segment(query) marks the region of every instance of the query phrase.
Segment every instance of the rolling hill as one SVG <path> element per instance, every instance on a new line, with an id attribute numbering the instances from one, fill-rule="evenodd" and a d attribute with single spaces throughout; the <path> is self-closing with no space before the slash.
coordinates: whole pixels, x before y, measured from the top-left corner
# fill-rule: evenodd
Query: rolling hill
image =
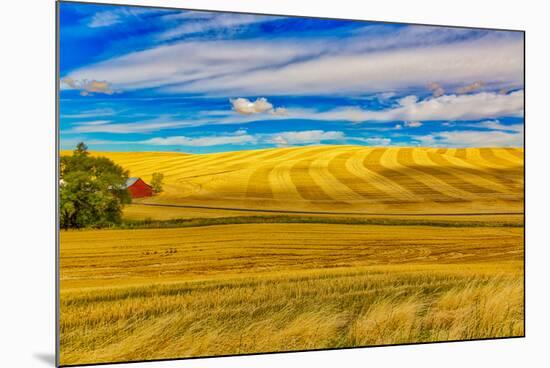
<path id="1" fill-rule="evenodd" d="M 523 148 L 477 148 L 451 149 L 401 147 L 383 148 L 356 146 L 309 146 L 204 154 L 193 154 L 150 152 L 99 152 L 93 153 L 108 157 L 129 170 L 132 176 L 139 176 L 148 182 L 155 171 L 165 174 L 165 192 L 158 196 L 137 201 L 144 203 L 232 208 L 359 213 L 521 213 L 523 209 Z"/>

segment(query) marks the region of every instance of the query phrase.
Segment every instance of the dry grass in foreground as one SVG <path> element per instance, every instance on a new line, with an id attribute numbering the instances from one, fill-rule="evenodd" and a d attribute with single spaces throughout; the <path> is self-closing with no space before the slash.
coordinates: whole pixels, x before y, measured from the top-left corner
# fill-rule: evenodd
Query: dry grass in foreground
<path id="1" fill-rule="evenodd" d="M 339 270 L 304 272 L 300 275 L 179 283 L 129 288 L 81 291 L 63 295 L 61 328 L 62 338 L 62 364 L 154 359 L 310 349 L 483 338 L 523 335 L 523 285 L 519 264 L 493 267 L 487 265 L 406 267 L 337 271 Z"/>
<path id="2" fill-rule="evenodd" d="M 513 336 L 523 336 L 523 228 L 451 228 L 420 226 L 389 226 L 322 224 L 235 224 L 190 228 L 129 230 L 101 230 L 61 232 L 61 365 L 75 364 L 326 348 Z"/>

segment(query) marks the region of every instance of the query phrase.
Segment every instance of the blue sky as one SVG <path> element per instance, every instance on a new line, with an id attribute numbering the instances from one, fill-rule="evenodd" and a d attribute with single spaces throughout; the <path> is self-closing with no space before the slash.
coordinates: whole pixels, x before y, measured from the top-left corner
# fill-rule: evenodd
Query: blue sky
<path id="1" fill-rule="evenodd" d="M 347 21 L 175 10 L 61 2 L 60 7 L 60 131 L 62 149 L 69 149 L 82 140 L 93 150 L 116 151 L 175 151 L 201 153 L 320 144 L 350 144 L 370 146 L 422 146 L 439 147 L 522 146 L 524 122 L 523 89 L 523 33 L 513 32 Z"/>

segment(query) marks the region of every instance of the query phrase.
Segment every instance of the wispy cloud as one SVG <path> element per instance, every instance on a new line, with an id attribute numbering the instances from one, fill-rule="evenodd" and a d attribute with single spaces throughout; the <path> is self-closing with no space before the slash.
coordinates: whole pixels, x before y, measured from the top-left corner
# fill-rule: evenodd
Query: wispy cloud
<path id="1" fill-rule="evenodd" d="M 202 147 L 224 145 L 233 145 L 252 144 L 257 142 L 256 138 L 247 134 L 236 134 L 232 135 L 220 136 L 196 137 L 176 136 L 162 138 L 154 138 L 139 142 L 138 143 L 144 144 L 166 146 L 177 146 Z"/>
<path id="2" fill-rule="evenodd" d="M 359 138 L 358 140 L 366 143 L 371 146 L 387 146 L 391 144 L 392 142 L 391 138 L 375 137 L 371 137 L 373 138 Z"/>
<path id="3" fill-rule="evenodd" d="M 338 40 L 312 40 L 305 43 L 298 39 L 262 40 L 236 40 L 195 42 L 185 41 L 134 52 L 76 70 L 68 76 L 77 79 L 94 79 L 111 81 L 117 88 L 127 90 L 146 88 L 157 88 L 166 93 L 192 93 L 258 95 L 297 94 L 315 94 L 384 92 L 417 88 L 424 89 L 429 81 L 437 80 L 440 85 L 459 87 L 466 80 L 486 80 L 497 86 L 520 86 L 523 81 L 523 40 L 518 37 L 500 37 L 490 35 L 451 44 L 423 45 L 416 47 L 365 50 L 365 38 L 350 39 L 344 45 Z"/>
<path id="4" fill-rule="evenodd" d="M 219 13 L 195 12 L 180 12 L 182 13 L 168 15 L 164 17 L 166 20 L 179 22 L 179 24 L 157 35 L 156 39 L 164 41 L 189 35 L 210 32 L 214 31 L 219 32 L 236 32 L 241 27 L 274 19 L 272 17 L 268 17 L 253 15 L 241 14 Z"/>
<path id="5" fill-rule="evenodd" d="M 117 134 L 140 133 L 147 133 L 169 129 L 192 126 L 195 122 L 191 120 L 173 120 L 172 118 L 160 116 L 160 117 L 148 120 L 135 122 L 120 122 L 99 120 L 100 123 L 94 122 L 91 125 L 90 122 L 80 122 L 74 123 L 70 129 L 65 130 L 65 133 L 110 133 Z"/>
<path id="6" fill-rule="evenodd" d="M 346 138 L 344 133 L 339 131 L 307 130 L 309 131 L 292 131 L 282 132 L 270 135 L 264 136 L 267 143 L 272 143 L 281 146 L 293 145 L 310 144 L 320 143 L 324 141 L 337 140 L 343 141 Z"/>
<path id="7" fill-rule="evenodd" d="M 77 122 L 76 125 L 81 126 L 98 126 L 105 125 L 111 123 L 111 121 L 107 120 L 93 120 L 95 121 L 91 121 Z"/>
<path id="8" fill-rule="evenodd" d="M 100 28 L 113 26 L 124 22 L 130 19 L 138 19 L 143 16 L 162 13 L 168 11 L 163 9 L 162 9 L 131 7 L 118 7 L 108 10 L 98 11 L 86 19 L 85 20 L 86 25 L 90 28 Z"/>
<path id="9" fill-rule="evenodd" d="M 250 134 L 244 129 L 240 129 L 234 132 L 222 134 L 202 136 L 183 136 L 183 135 L 163 137 L 157 137 L 145 140 L 137 141 L 115 141 L 93 140 L 87 141 L 96 144 L 112 144 L 116 145 L 125 144 L 131 144 L 159 146 L 206 147 L 228 145 L 244 146 L 251 145 L 258 145 L 283 147 L 330 143 L 340 144 L 353 142 L 356 144 L 359 142 L 371 146 L 386 146 L 392 143 L 391 138 L 379 137 L 365 137 L 347 136 L 344 132 L 340 131 L 309 130 L 301 131 L 283 131 L 269 134 L 263 133 Z M 83 139 L 64 140 L 68 142 L 75 142 Z"/>
<path id="10" fill-rule="evenodd" d="M 505 125 L 500 122 L 496 120 L 492 120 L 494 121 L 485 121 L 469 126 L 473 126 L 495 130 L 514 132 L 523 132 L 524 128 L 524 124 L 515 124 Z"/>
<path id="11" fill-rule="evenodd" d="M 502 146 L 519 147 L 523 146 L 523 132 L 512 132 L 514 133 L 499 131 L 446 131 L 426 135 L 413 137 L 413 139 L 420 143 L 420 145 L 430 146 L 453 147 L 493 147 Z"/>
<path id="12" fill-rule="evenodd" d="M 334 131 L 313 130 L 301 131 L 287 131 L 270 134 L 250 134 L 245 130 L 241 129 L 229 134 L 194 137 L 184 136 L 158 137 L 133 143 L 149 145 L 201 147 L 225 145 L 235 145 L 264 144 L 280 146 L 286 146 L 310 144 L 318 144 L 328 141 L 342 141 L 346 139 L 344 132 Z"/>
<path id="13" fill-rule="evenodd" d="M 116 113 L 113 109 L 107 108 L 101 108 L 99 109 L 95 109 L 72 113 L 62 113 L 59 117 L 67 119 L 73 119 L 75 118 L 78 119 L 93 118 L 116 115 Z"/>
<path id="14" fill-rule="evenodd" d="M 519 86 L 522 82 L 522 43 L 517 41 L 498 41 L 492 42 L 476 40 L 460 44 L 411 49 L 385 50 L 380 52 L 327 54 L 320 57 L 301 61 L 291 62 L 281 68 L 258 68 L 240 76 L 226 75 L 194 82 L 187 85 L 172 85 L 166 91 L 179 92 L 187 91 L 213 93 L 223 91 L 240 91 L 246 94 L 282 94 L 286 93 L 303 94 L 358 93 L 403 90 L 421 88 L 425 85 L 426 81 L 434 78 L 446 85 L 453 86 L 462 84 L 464 80 L 478 79 L 482 77 L 494 81 L 497 85 L 503 83 Z"/>
<path id="15" fill-rule="evenodd" d="M 121 22 L 121 17 L 117 12 L 109 11 L 102 11 L 104 12 L 99 12 L 93 15 L 89 21 L 87 25 L 91 28 L 105 27 L 113 25 Z"/>
<path id="16" fill-rule="evenodd" d="M 85 121 L 72 123 L 71 128 L 65 130 L 66 133 L 107 133 L 118 134 L 141 133 L 149 133 L 166 130 L 171 130 L 181 128 L 187 128 L 208 125 L 241 124 L 245 124 L 253 122 L 258 118 L 251 116 L 229 116 L 225 115 L 220 117 L 212 116 L 208 116 L 204 118 L 186 119 L 180 119 L 169 116 L 160 116 L 156 118 L 140 121 L 123 122 L 111 120 L 112 121 L 105 121 L 101 124 L 90 125 Z M 275 118 L 278 116 L 269 114 L 262 118 L 265 119 Z"/>
<path id="17" fill-rule="evenodd" d="M 410 95 L 399 100 L 398 106 L 383 110 L 367 110 L 356 108 L 341 108 L 326 112 L 311 114 L 310 118 L 322 120 L 345 120 L 354 122 L 373 121 L 389 122 L 398 121 L 414 121 L 461 120 L 475 120 L 505 116 L 510 117 L 522 117 L 524 112 L 523 99 L 524 91 L 520 90 L 506 95 L 488 92 L 468 95 L 445 95 L 435 98 L 420 100 L 416 96 Z"/>
<path id="18" fill-rule="evenodd" d="M 404 126 L 406 127 L 413 128 L 417 128 L 423 126 L 423 124 L 421 122 L 417 121 L 412 121 L 408 122 L 404 122 Z"/>

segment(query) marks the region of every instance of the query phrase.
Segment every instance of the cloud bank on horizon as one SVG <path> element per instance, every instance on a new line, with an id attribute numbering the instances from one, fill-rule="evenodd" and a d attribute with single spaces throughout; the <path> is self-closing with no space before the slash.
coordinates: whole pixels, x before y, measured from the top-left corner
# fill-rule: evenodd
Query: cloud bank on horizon
<path id="1" fill-rule="evenodd" d="M 178 150 L 197 153 L 314 144 L 341 144 L 452 147 L 497 146 L 522 146 L 524 125 L 523 33 L 519 32 L 271 16 L 72 3 L 60 3 L 60 120 L 62 149 L 69 149 L 82 139 L 96 150 Z"/>

